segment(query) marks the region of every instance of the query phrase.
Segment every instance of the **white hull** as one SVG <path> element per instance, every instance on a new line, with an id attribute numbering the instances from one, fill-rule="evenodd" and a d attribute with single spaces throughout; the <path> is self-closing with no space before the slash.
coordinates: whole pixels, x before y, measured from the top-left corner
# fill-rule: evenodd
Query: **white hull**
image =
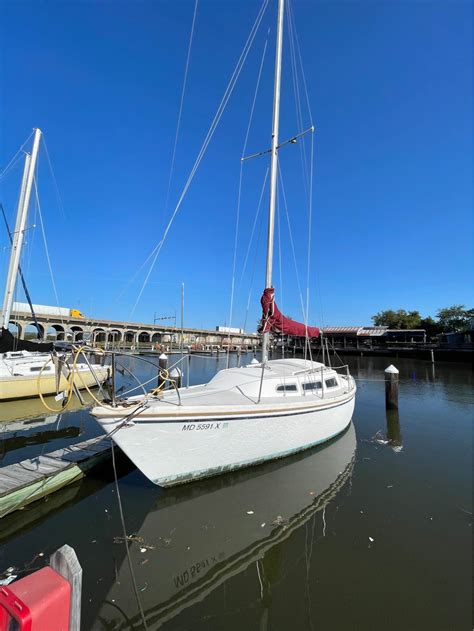
<path id="1" fill-rule="evenodd" d="M 167 487 L 280 458 L 324 442 L 341 433 L 350 423 L 354 409 L 355 386 L 342 379 L 333 396 L 326 398 L 312 394 L 308 396 L 269 398 L 255 404 L 237 393 L 238 399 L 232 404 L 224 405 L 226 397 L 230 397 L 233 389 L 211 391 L 211 384 L 181 390 L 181 405 L 176 405 L 176 394 L 170 394 L 135 414 L 134 407 L 96 408 L 92 412 L 107 433 L 113 432 L 114 441 L 152 482 Z M 214 379 L 223 382 L 235 378 L 245 381 L 249 373 L 254 373 L 253 382 L 248 381 L 238 390 L 258 388 L 260 369 L 247 368 L 221 371 Z M 275 383 L 280 383 L 281 376 L 273 374 L 265 379 L 265 389 L 273 389 Z M 202 405 L 215 397 L 222 404 Z M 271 372 L 275 373 L 280 366 L 274 366 Z"/>

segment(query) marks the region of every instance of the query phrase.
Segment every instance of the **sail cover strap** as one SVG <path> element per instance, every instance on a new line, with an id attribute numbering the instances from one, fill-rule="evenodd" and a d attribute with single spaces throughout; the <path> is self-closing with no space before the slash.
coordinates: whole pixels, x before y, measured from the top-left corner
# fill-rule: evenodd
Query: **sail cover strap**
<path id="1" fill-rule="evenodd" d="M 273 332 L 279 334 L 285 334 L 300 337 L 314 338 L 319 336 L 319 327 L 306 327 L 304 323 L 297 322 L 283 315 L 279 310 L 274 299 L 274 288 L 266 288 L 263 293 L 261 300 L 263 314 L 262 323 L 260 329 L 260 333 Z"/>

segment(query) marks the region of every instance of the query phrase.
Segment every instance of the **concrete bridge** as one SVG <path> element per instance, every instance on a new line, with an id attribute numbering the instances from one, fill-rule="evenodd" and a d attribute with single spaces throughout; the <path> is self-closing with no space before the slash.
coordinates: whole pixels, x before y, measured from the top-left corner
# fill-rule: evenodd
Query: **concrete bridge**
<path id="1" fill-rule="evenodd" d="M 40 314 L 37 318 L 41 336 L 46 339 L 55 340 L 64 340 L 78 342 L 86 339 L 90 345 L 113 348 L 122 348 L 149 349 L 158 345 L 168 349 L 173 346 L 178 347 L 181 343 L 181 328 L 161 325 L 114 321 L 97 319 L 74 317 L 60 317 L 54 315 Z M 260 338 L 257 334 L 245 333 L 230 333 L 185 327 L 183 331 L 183 345 L 199 347 L 206 346 L 257 347 L 260 343 Z M 30 339 L 37 338 L 37 329 L 31 315 L 13 311 L 9 329 L 21 339 Z"/>

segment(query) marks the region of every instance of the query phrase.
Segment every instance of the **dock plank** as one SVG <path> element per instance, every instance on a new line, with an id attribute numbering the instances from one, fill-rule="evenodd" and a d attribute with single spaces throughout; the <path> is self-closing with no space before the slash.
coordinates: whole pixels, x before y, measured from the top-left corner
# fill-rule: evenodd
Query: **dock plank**
<path id="1" fill-rule="evenodd" d="M 84 476 L 86 471 L 110 456 L 110 442 L 100 437 L 91 439 L 27 460 L 0 468 L 0 518 L 77 480 Z"/>

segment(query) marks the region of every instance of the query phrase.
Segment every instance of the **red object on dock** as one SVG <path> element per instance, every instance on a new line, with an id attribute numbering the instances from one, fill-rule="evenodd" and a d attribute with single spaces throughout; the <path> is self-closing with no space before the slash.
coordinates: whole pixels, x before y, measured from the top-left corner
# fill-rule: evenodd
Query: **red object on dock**
<path id="1" fill-rule="evenodd" d="M 8 587 L 4 586 L 0 587 L 0 631 L 69 631 L 70 617 L 71 587 L 68 581 L 50 567 L 44 567 L 36 572 L 13 583 Z"/>

